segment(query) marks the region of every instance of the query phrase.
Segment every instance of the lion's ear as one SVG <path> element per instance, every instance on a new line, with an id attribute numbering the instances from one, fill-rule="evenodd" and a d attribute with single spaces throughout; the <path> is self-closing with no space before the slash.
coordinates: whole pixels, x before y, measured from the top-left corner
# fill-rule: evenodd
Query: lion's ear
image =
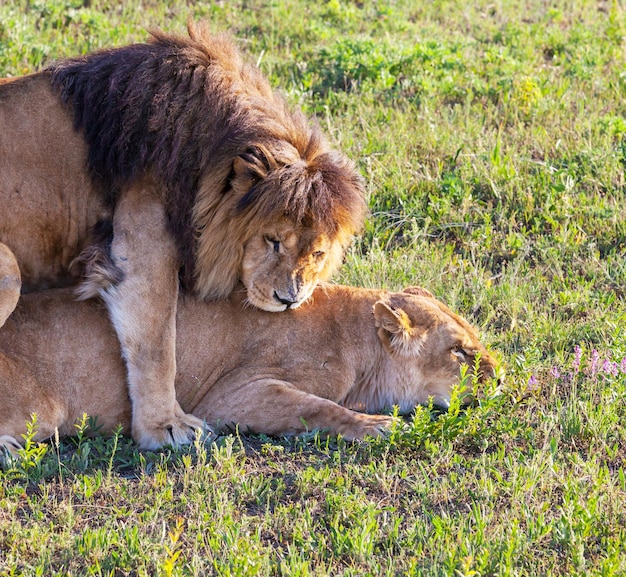
<path id="1" fill-rule="evenodd" d="M 402 292 L 409 294 L 431 298 L 435 298 L 433 294 L 425 288 L 418 286 L 412 286 L 404 288 Z"/>
<path id="2" fill-rule="evenodd" d="M 386 347 L 396 351 L 400 347 L 406 347 L 410 340 L 412 332 L 412 327 L 410 319 L 405 311 L 399 308 L 394 308 L 384 301 L 379 301 L 374 304 L 373 310 L 379 337 Z"/>
<path id="3" fill-rule="evenodd" d="M 258 147 L 251 147 L 244 153 L 236 157 L 233 163 L 233 171 L 236 178 L 244 182 L 249 182 L 251 185 L 264 178 L 271 168 L 270 162 L 267 155 Z"/>

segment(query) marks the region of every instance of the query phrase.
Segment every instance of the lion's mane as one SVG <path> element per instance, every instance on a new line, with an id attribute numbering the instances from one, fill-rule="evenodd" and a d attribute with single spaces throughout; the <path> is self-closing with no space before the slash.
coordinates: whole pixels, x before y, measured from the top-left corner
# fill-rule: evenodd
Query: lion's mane
<path id="1" fill-rule="evenodd" d="M 225 36 L 209 34 L 207 25 L 189 25 L 189 38 L 153 32 L 150 42 L 105 50 L 54 64 L 47 70 L 64 103 L 72 107 L 75 129 L 82 131 L 88 145 L 88 165 L 94 181 L 106 192 L 108 202 L 114 206 L 122 187 L 148 173 L 160 185 L 168 213 L 169 227 L 180 251 L 183 284 L 205 297 L 227 296 L 237 281 L 243 246 L 259 225 L 284 217 L 304 226 L 312 226 L 343 245 L 360 227 L 366 211 L 362 182 L 350 161 L 329 147 L 316 125 L 299 112 L 290 111 L 283 98 L 273 92 L 267 80 L 255 66 L 243 62 L 231 39 Z M 247 169 L 236 172 L 238 157 Z"/>

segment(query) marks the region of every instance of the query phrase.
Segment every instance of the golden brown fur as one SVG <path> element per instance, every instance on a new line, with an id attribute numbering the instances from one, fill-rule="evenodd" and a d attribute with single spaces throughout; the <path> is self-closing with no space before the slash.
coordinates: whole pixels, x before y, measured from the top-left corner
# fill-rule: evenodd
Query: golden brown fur
<path id="1" fill-rule="evenodd" d="M 17 304 L 19 297 L 21 282 L 21 276 L 18 264 L 12 252 L 4 244 L 0 243 L 0 327 L 2 326 Z"/>
<path id="2" fill-rule="evenodd" d="M 274 435 L 298 433 L 321 428 L 354 439 L 380 434 L 391 423 L 390 417 L 376 413 L 397 404 L 404 413 L 432 397 L 437 404 L 447 405 L 453 384 L 458 383 L 461 363 L 475 366 L 475 356 L 480 353 L 480 383 L 494 375 L 494 361 L 477 338 L 476 330 L 423 289 L 413 287 L 397 293 L 322 284 L 302 307 L 277 315 L 245 306 L 245 293 L 234 293 L 229 299 L 207 303 L 183 297 L 178 307 L 176 392 L 181 406 L 217 428 L 234 427 Z M 63 290 L 26 296 L 0 333 L 0 441 L 8 450 L 17 447 L 31 413 L 37 413 L 38 439 L 47 438 L 57 427 L 61 435 L 73 434 L 75 422 L 85 413 L 95 417 L 103 431 L 110 431 L 120 422 L 128 431 L 130 408 L 124 385 L 124 368 L 119 358 L 118 346 L 102 307 L 96 300 L 76 304 Z"/>
<path id="3" fill-rule="evenodd" d="M 77 284 L 82 263 L 81 295 L 103 297 L 121 345 L 133 407 L 133 436 L 143 448 L 189 442 L 201 421 L 183 413 L 175 399 L 175 318 L 179 277 L 187 290 L 200 298 L 225 298 L 243 280 L 252 305 L 272 312 L 297 307 L 309 297 L 317 281 L 328 277 L 339 264 L 346 244 L 361 225 L 365 210 L 362 183 L 350 161 L 329 147 L 320 133 L 301 113 L 289 111 L 283 99 L 274 94 L 259 70 L 243 62 L 232 42 L 223 36 L 213 36 L 203 27 L 190 26 L 188 38 L 155 33 L 151 42 L 98 52 L 59 63 L 39 73 L 0 83 L 0 241 L 13 252 L 20 267 L 24 292 Z M 11 270 L 0 268 L 7 278 Z"/>

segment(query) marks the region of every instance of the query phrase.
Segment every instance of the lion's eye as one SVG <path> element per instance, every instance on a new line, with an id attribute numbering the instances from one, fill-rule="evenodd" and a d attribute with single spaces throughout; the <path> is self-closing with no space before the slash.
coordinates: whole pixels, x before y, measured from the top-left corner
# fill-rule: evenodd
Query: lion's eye
<path id="1" fill-rule="evenodd" d="M 312 256 L 317 259 L 320 259 L 325 256 L 325 252 L 323 251 L 316 251 L 312 253 Z"/>
<path id="2" fill-rule="evenodd" d="M 265 239 L 269 246 L 273 248 L 274 252 L 279 252 L 280 250 L 280 241 L 277 239 L 270 237 L 266 236 Z"/>

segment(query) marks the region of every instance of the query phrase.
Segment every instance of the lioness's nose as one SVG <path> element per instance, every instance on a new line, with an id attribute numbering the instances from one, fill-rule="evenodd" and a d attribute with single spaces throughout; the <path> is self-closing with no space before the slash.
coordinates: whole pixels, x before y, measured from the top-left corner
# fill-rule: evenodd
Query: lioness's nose
<path id="1" fill-rule="evenodd" d="M 486 364 L 482 366 L 482 372 L 485 377 L 485 378 L 498 379 L 498 381 L 500 376 L 498 373 L 496 369 L 495 365 L 491 364 Z"/>

